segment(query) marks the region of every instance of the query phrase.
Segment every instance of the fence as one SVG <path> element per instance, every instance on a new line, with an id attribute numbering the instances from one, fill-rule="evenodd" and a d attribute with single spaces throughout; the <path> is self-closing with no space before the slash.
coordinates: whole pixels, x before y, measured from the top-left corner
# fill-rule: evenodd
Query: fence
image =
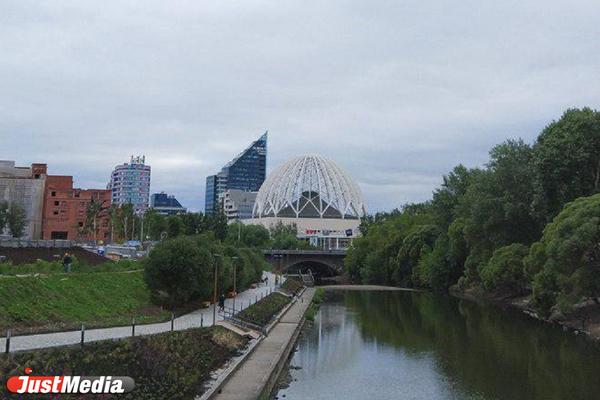
<path id="1" fill-rule="evenodd" d="M 240 307 L 235 309 L 226 306 L 223 311 L 219 313 L 225 321 L 230 321 L 235 324 L 245 328 L 255 330 L 264 334 L 265 334 L 265 328 L 246 322 L 236 318 L 235 315 L 265 297 L 264 293 L 259 296 L 255 296 L 254 302 L 250 299 L 243 301 L 239 300 L 238 303 Z M 11 341 L 14 338 L 10 329 L 6 333 L 5 340 L 6 338 L 4 351 L 6 354 L 10 353 Z M 176 318 L 172 312 L 170 320 L 170 329 L 150 334 L 144 336 L 175 331 Z M 80 331 L 80 346 L 84 347 L 85 342 L 86 330 L 85 324 L 81 324 Z M 136 327 L 140 327 L 136 323 L 136 319 L 132 317 L 131 328 L 131 333 L 130 337 L 136 337 Z M 204 315 L 201 314 L 199 323 L 199 327 L 202 328 L 205 326 L 204 321 Z M 271 289 L 266 295 L 273 293 Z M 104 340 L 116 339 L 108 337 Z M 96 329 L 104 329 L 102 328 L 93 328 Z M 166 322 L 158 322 L 161 324 Z M 122 339 L 126 337 L 118 337 Z"/>

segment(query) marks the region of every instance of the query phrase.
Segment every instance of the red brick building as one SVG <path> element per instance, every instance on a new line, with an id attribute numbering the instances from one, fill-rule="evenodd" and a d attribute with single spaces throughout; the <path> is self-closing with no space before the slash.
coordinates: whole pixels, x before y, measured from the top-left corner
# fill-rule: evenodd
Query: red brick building
<path id="1" fill-rule="evenodd" d="M 42 238 L 46 240 L 56 239 L 77 240 L 101 240 L 106 241 L 110 239 L 110 219 L 109 210 L 111 202 L 111 190 L 90 189 L 86 190 L 73 188 L 73 176 L 56 176 L 48 175 L 46 179 L 42 217 Z M 91 203 L 99 204 L 99 211 L 94 218 L 88 218 L 88 208 Z M 93 222 L 95 218 L 96 229 L 94 234 Z"/>

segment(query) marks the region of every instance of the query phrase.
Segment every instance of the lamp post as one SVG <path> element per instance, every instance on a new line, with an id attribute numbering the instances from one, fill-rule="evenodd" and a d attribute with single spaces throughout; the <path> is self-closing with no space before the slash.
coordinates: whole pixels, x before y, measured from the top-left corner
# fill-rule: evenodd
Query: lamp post
<path id="1" fill-rule="evenodd" d="M 281 269 L 281 266 L 283 255 L 279 254 L 274 255 L 274 256 L 278 261 L 277 266 L 275 272 L 275 279 L 276 287 L 279 282 L 279 273 Z"/>
<path id="2" fill-rule="evenodd" d="M 235 315 L 235 308 L 236 304 L 235 303 L 237 295 L 237 260 L 240 258 L 236 256 L 232 256 L 234 257 L 231 257 L 233 261 L 233 272 L 234 276 L 233 280 L 234 286 L 233 307 L 233 312 Z"/>
<path id="3" fill-rule="evenodd" d="M 213 257 L 215 258 L 214 263 L 215 263 L 214 274 L 214 281 L 213 302 L 213 327 L 216 323 L 216 319 L 217 299 L 217 290 L 218 268 L 218 261 L 217 261 L 219 257 L 223 256 L 219 254 L 214 254 Z"/>

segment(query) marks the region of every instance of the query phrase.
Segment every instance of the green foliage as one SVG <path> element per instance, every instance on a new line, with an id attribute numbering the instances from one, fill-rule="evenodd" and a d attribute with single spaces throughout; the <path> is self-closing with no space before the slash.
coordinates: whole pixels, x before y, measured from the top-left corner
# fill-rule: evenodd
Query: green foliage
<path id="1" fill-rule="evenodd" d="M 297 228 L 296 224 L 285 224 L 280 221 L 275 225 L 270 227 L 269 231 L 271 239 L 270 248 L 275 249 L 283 250 L 306 249 L 310 249 L 311 247 L 307 241 L 298 239 L 297 236 Z"/>
<path id="2" fill-rule="evenodd" d="M 567 110 L 558 121 L 554 121 L 545 128 L 539 136 L 535 145 L 534 161 L 536 197 L 533 206 L 540 218 L 549 223 L 557 215 L 565 204 L 579 197 L 592 195 L 599 192 L 600 188 L 600 112 L 588 108 Z"/>
<path id="3" fill-rule="evenodd" d="M 236 315 L 236 318 L 263 327 L 267 326 L 280 311 L 290 302 L 290 298 L 282 294 L 275 292 L 265 297 Z"/>
<path id="4" fill-rule="evenodd" d="M 19 238 L 23 236 L 25 227 L 27 222 L 25 209 L 17 203 L 11 203 L 8 208 L 6 216 L 7 224 L 11 235 L 15 238 Z"/>
<path id="5" fill-rule="evenodd" d="M 17 277 L 5 276 L 0 278 L 0 330 L 10 329 L 24 331 L 29 328 L 54 330 L 67 328 L 72 329 L 84 322 L 87 327 L 129 324 L 133 316 L 141 323 L 165 319 L 169 314 L 151 306 L 150 293 L 145 284 L 141 272 L 108 272 L 104 273 L 91 273 L 53 274 L 36 277 Z"/>
<path id="6" fill-rule="evenodd" d="M 293 278 L 289 278 L 285 280 L 285 282 L 281 285 L 281 289 L 290 294 L 291 295 L 295 295 L 299 293 L 304 287 L 304 285 L 298 280 Z"/>
<path id="7" fill-rule="evenodd" d="M 540 312 L 547 314 L 558 297 L 563 305 L 575 303 L 585 298 L 597 299 L 600 295 L 600 194 L 587 197 L 582 197 L 567 205 L 555 219 L 552 223 L 548 224 L 539 243 L 534 244 L 526 261 L 528 274 L 534 274 L 534 295 Z"/>
<path id="8" fill-rule="evenodd" d="M 516 243 L 498 249 L 493 254 L 490 260 L 483 266 L 479 272 L 483 286 L 488 291 L 500 288 L 507 289 L 515 293 L 521 293 L 525 288 L 524 286 L 526 282 L 524 272 L 523 259 L 529 252 L 529 247 Z"/>
<path id="9" fill-rule="evenodd" d="M 197 241 L 190 237 L 183 237 L 168 240 L 157 245 L 150 253 L 144 264 L 145 279 L 148 286 L 156 296 L 156 300 L 171 306 L 178 306 L 195 299 L 208 298 L 211 292 L 211 286 L 215 261 L 210 251 L 205 247 L 198 246 Z"/>
<path id="10" fill-rule="evenodd" d="M 406 286 L 421 286 L 442 290 L 458 283 L 461 289 L 482 287 L 487 290 L 521 293 L 532 288 L 540 310 L 547 312 L 558 303 L 564 311 L 585 298 L 597 299 L 600 293 L 600 253 L 594 246 L 600 242 L 596 231 L 600 214 L 592 204 L 595 200 L 576 200 L 577 206 L 569 206 L 544 230 L 545 224 L 557 215 L 567 202 L 582 196 L 590 196 L 600 191 L 600 112 L 585 108 L 566 111 L 562 117 L 545 128 L 533 147 L 521 140 L 508 140 L 491 148 L 486 168 L 472 169 L 459 165 L 443 178 L 441 186 L 435 190 L 431 201 L 406 205 L 401 209 L 362 218 L 360 228 L 362 236 L 355 240 L 345 259 L 345 268 L 351 279 L 356 282 Z"/>
<path id="11" fill-rule="evenodd" d="M 268 248 L 270 239 L 269 231 L 261 225 L 246 225 L 240 222 L 236 222 L 228 226 L 228 230 L 226 242 L 232 245 L 236 245 L 244 247 L 252 247 L 261 249 Z"/>
<path id="12" fill-rule="evenodd" d="M 180 400 L 193 398 L 203 393 L 205 384 L 210 378 L 211 372 L 222 367 L 226 361 L 235 355 L 247 345 L 247 340 L 221 327 L 217 326 L 211 328 L 195 329 L 115 341 L 104 341 L 87 344 L 82 351 L 77 347 L 66 347 L 15 354 L 10 357 L 0 357 L 0 375 L 5 376 L 22 374 L 26 367 L 40 374 L 57 375 L 77 374 L 87 376 L 131 376 L 137 385 L 133 392 L 117 396 L 119 399 L 140 400 L 169 399 Z M 61 399 L 80 399 L 86 397 L 81 395 L 60 395 Z M 5 388 L 1 388 L 0 395 L 10 397 Z"/>
<path id="13" fill-rule="evenodd" d="M 0 201 L 0 234 L 3 232 L 6 226 L 8 221 L 8 217 L 9 203 L 5 201 Z"/>
<path id="14" fill-rule="evenodd" d="M 61 261 L 52 261 L 39 260 L 34 263 L 30 264 L 12 265 L 10 262 L 0 263 L 0 275 L 14 275 L 37 274 L 51 274 L 64 273 L 64 267 Z M 71 255 L 73 262 L 71 266 L 71 273 L 85 273 L 129 271 L 138 270 L 142 268 L 141 262 L 136 260 L 124 259 L 117 261 L 111 261 L 98 265 L 93 266 L 81 261 L 74 255 Z"/>

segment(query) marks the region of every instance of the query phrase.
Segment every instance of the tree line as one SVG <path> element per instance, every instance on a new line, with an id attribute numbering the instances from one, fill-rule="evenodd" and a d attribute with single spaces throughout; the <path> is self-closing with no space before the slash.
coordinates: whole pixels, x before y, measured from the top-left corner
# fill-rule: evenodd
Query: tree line
<path id="1" fill-rule="evenodd" d="M 558 121 L 553 121 L 543 129 L 533 144 L 526 143 L 521 139 L 511 139 L 495 146 L 489 151 L 489 161 L 481 168 L 469 168 L 459 164 L 444 177 L 441 186 L 435 190 L 430 201 L 406 205 L 399 209 L 366 217 L 361 224 L 362 237 L 356 239 L 346 258 L 346 269 L 352 279 L 358 282 L 405 286 L 428 287 L 437 290 L 479 290 L 492 295 L 514 296 L 532 293 L 535 307 L 543 315 L 549 315 L 552 310 L 568 313 L 579 302 L 588 299 L 597 301 L 600 294 L 600 136 L 600 112 L 588 108 L 567 110 Z"/>
<path id="2" fill-rule="evenodd" d="M 170 224 L 183 224 L 176 232 L 170 232 L 170 236 L 156 245 L 144 261 L 144 271 L 146 283 L 151 290 L 154 303 L 170 306 L 180 306 L 193 301 L 210 299 L 214 293 L 213 283 L 216 271 L 218 284 L 218 294 L 237 288 L 238 292 L 247 289 L 252 283 L 260 281 L 266 263 L 262 250 L 268 248 L 288 249 L 305 248 L 309 244 L 296 238 L 296 226 L 279 224 L 268 229 L 259 225 L 245 225 L 239 222 L 221 227 L 203 223 L 206 217 L 199 214 L 183 214 L 165 218 L 167 228 Z M 198 224 L 192 224 L 195 219 Z"/>

